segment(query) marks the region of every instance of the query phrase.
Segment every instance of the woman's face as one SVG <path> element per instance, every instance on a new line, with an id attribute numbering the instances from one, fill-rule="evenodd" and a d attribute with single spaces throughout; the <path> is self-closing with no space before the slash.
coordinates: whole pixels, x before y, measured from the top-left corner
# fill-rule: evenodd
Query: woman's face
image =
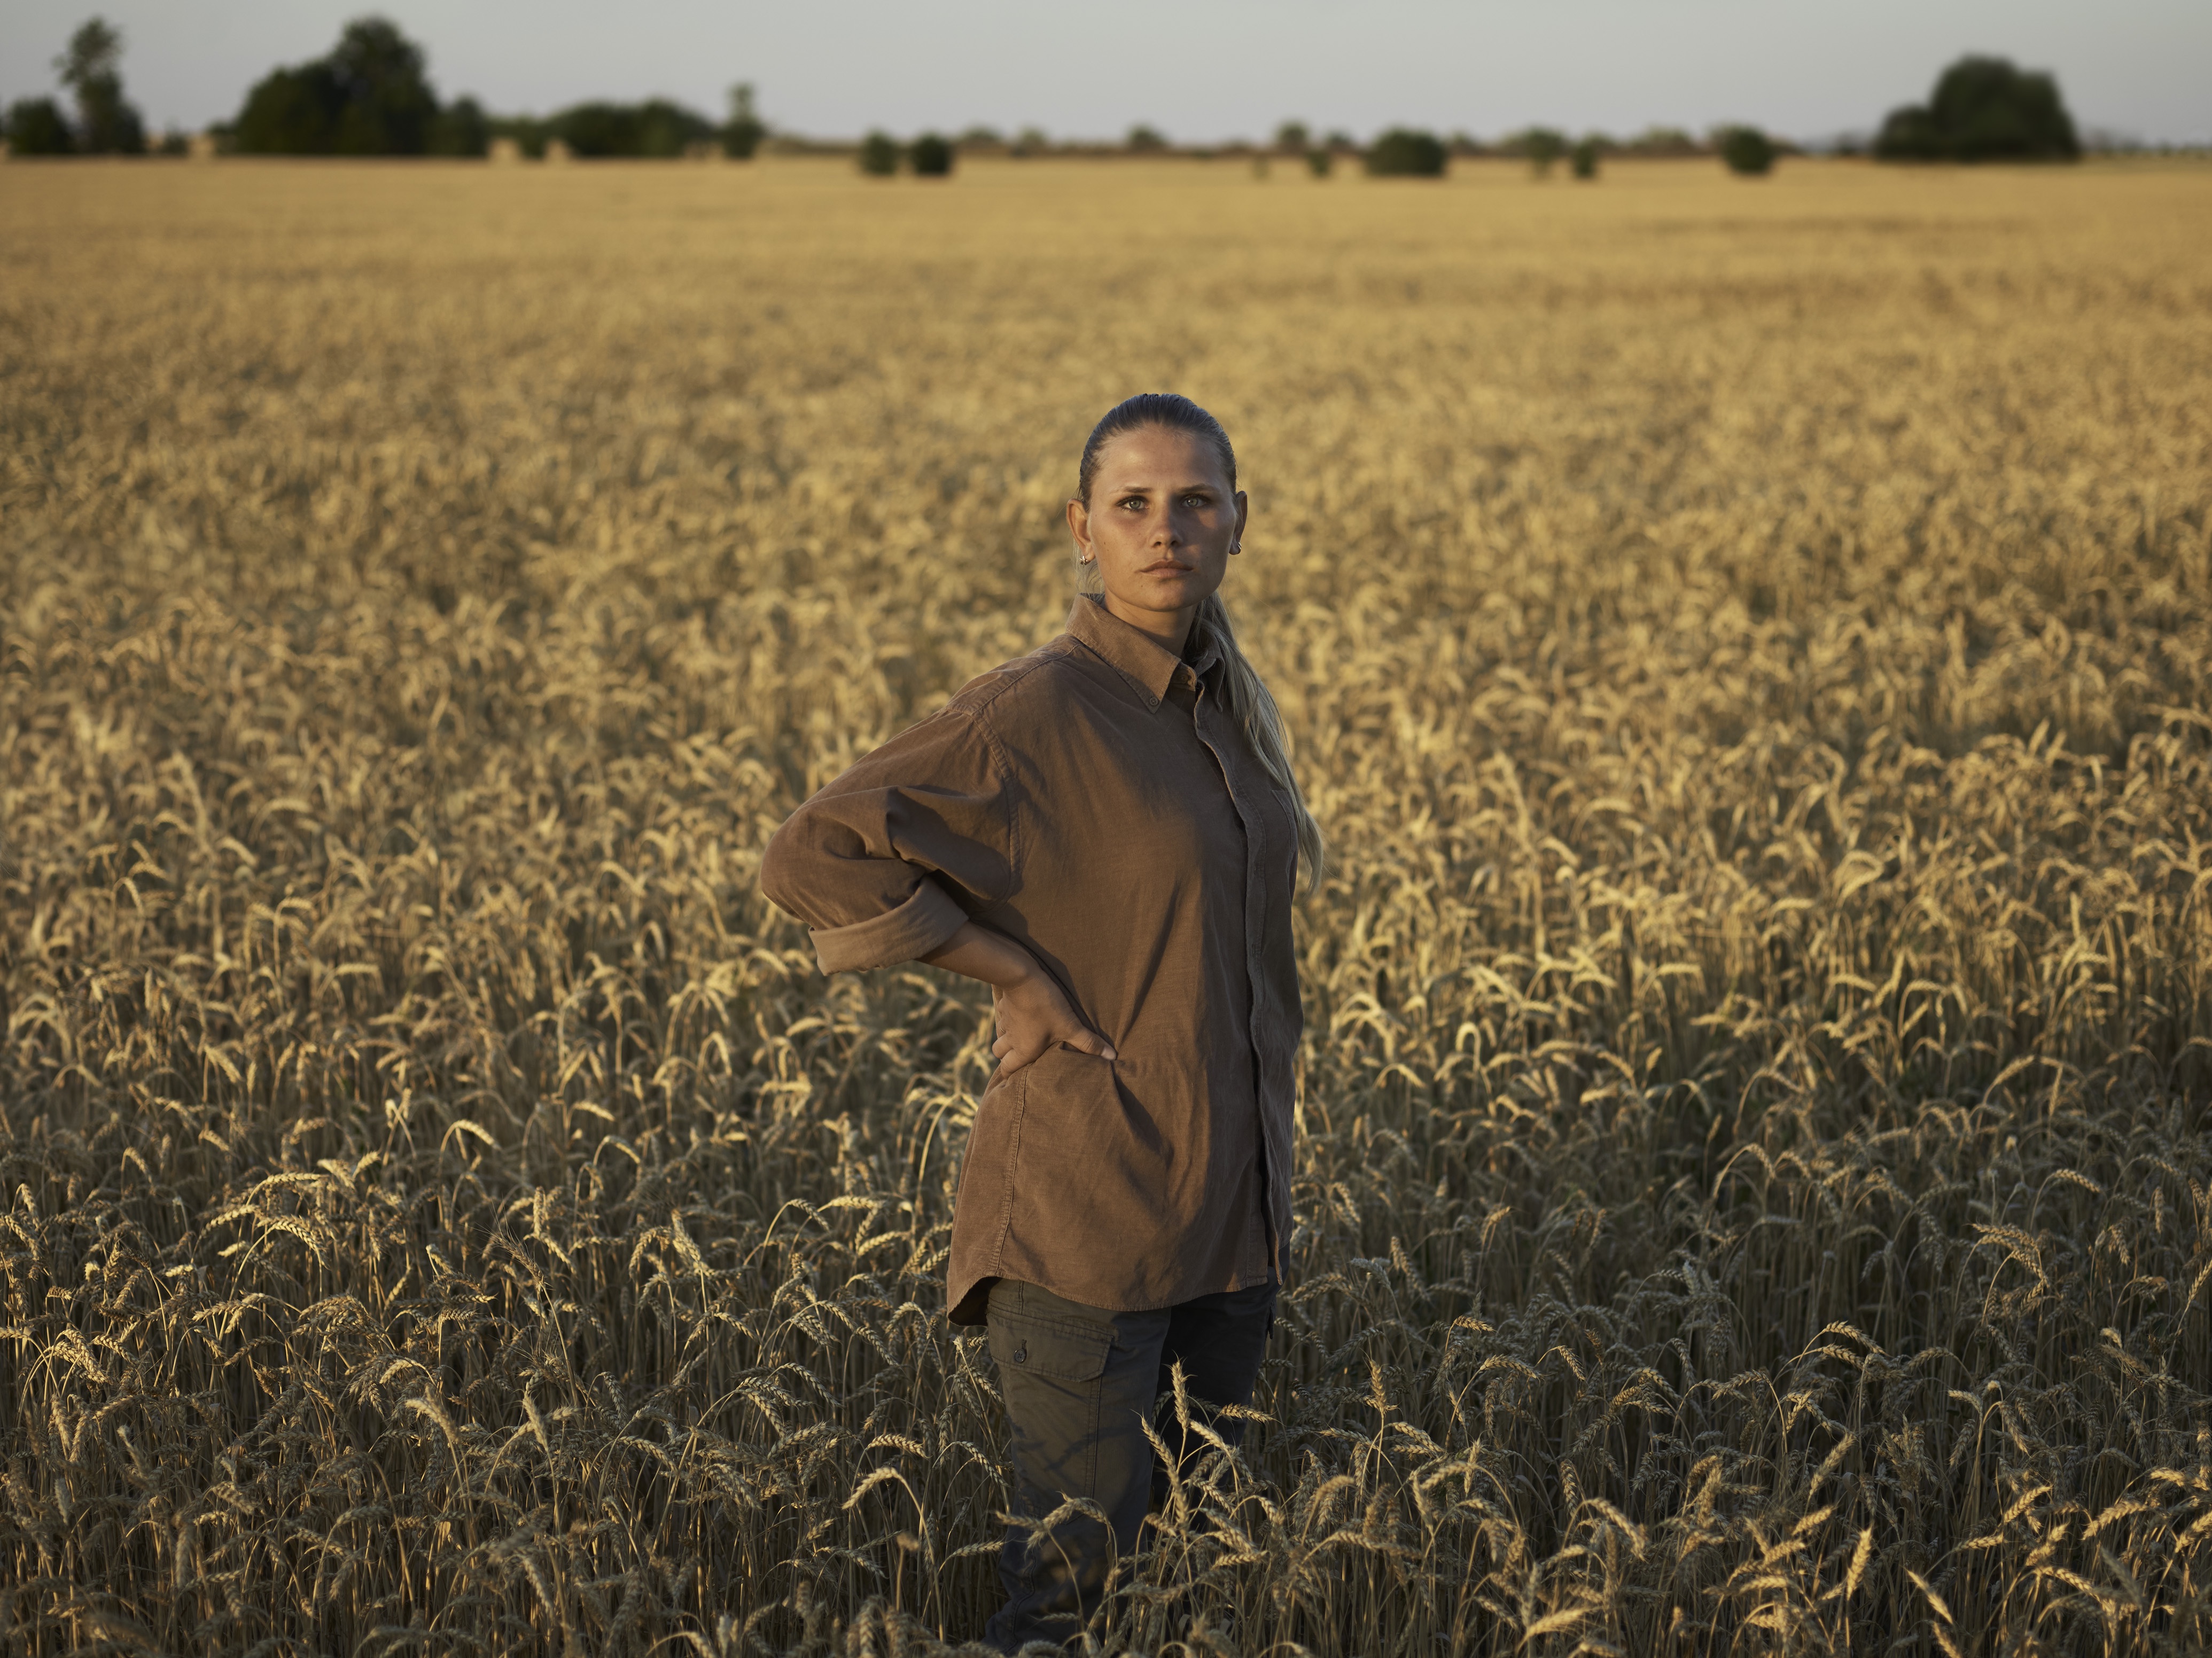
<path id="1" fill-rule="evenodd" d="M 1101 452 L 1088 507 L 1078 500 L 1068 503 L 1067 519 L 1081 556 L 1095 562 L 1103 577 L 1109 610 L 1179 649 L 1197 604 L 1221 586 L 1229 557 L 1238 550 L 1249 509 L 1245 494 L 1231 489 L 1214 448 L 1197 435 L 1167 428 L 1144 428 L 1113 438 Z"/>

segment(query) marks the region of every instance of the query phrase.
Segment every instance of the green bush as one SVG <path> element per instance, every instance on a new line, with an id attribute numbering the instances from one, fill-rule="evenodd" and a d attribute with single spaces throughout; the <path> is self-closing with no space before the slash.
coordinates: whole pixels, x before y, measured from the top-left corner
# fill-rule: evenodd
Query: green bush
<path id="1" fill-rule="evenodd" d="M 1902 106 L 1888 115 L 1873 147 L 1876 158 L 1893 161 L 2075 161 L 2081 155 L 2080 140 L 2052 76 L 2024 71 L 2002 58 L 1969 55 L 1944 70 L 1928 104 Z"/>
<path id="2" fill-rule="evenodd" d="M 1447 157 L 1443 145 L 1432 133 L 1419 130 L 1395 127 L 1380 135 L 1368 149 L 1364 161 L 1370 176 L 1437 178 L 1445 174 Z"/>
<path id="3" fill-rule="evenodd" d="M 1575 145 L 1570 158 L 1571 173 L 1577 180 L 1594 180 L 1600 171 L 1601 150 L 1598 140 L 1593 137 L 1586 137 Z"/>
<path id="4" fill-rule="evenodd" d="M 1334 154 L 1329 149 L 1317 146 L 1307 151 L 1305 158 L 1310 173 L 1316 179 L 1326 179 L 1331 173 L 1334 162 Z"/>
<path id="5" fill-rule="evenodd" d="M 76 152 L 75 137 L 58 103 L 49 96 L 18 100 L 8 109 L 4 133 L 12 154 L 20 156 L 64 155 Z"/>
<path id="6" fill-rule="evenodd" d="M 1160 131 L 1148 125 L 1139 124 L 1130 128 L 1126 140 L 1127 149 L 1136 153 L 1155 153 L 1165 150 L 1170 147 L 1169 141 Z"/>
<path id="7" fill-rule="evenodd" d="M 879 131 L 869 132 L 860 145 L 857 159 L 860 170 L 871 176 L 889 177 L 896 172 L 900 157 L 899 146 L 888 135 Z"/>
<path id="8" fill-rule="evenodd" d="M 1723 128 L 1715 137 L 1715 147 L 1729 170 L 1741 176 L 1760 176 L 1771 172 L 1778 152 L 1773 142 L 1760 130 L 1752 126 L 1738 125 Z"/>
<path id="9" fill-rule="evenodd" d="M 933 132 L 927 132 L 917 137 L 910 148 L 909 157 L 914 172 L 918 175 L 927 177 L 948 177 L 954 167 L 954 148 L 942 137 Z"/>

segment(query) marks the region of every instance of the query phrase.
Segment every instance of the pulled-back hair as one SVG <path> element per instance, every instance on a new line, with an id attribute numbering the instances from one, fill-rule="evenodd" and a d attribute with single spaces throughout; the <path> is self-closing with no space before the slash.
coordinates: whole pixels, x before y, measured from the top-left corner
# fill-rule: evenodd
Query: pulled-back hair
<path id="1" fill-rule="evenodd" d="M 1226 609 L 1217 589 L 1198 605 L 1186 654 L 1195 656 L 1210 641 L 1224 660 L 1223 701 L 1271 779 L 1288 794 L 1295 824 L 1299 862 L 1309 888 L 1317 886 L 1324 861 L 1324 840 L 1298 786 L 1291 763 L 1289 737 L 1275 699 L 1239 647 Z M 1237 477 L 1234 451 L 1225 430 L 1211 414 L 1187 398 L 1174 393 L 1146 393 L 1131 397 L 1109 410 L 1093 428 L 1083 449 L 1079 471 L 1079 497 L 1088 508 L 1102 452 L 1115 438 L 1139 430 L 1159 428 L 1184 432 L 1200 439 L 1215 452 L 1233 493 Z M 1095 562 L 1086 568 L 1083 586 L 1085 592 L 1103 592 L 1103 579 Z"/>

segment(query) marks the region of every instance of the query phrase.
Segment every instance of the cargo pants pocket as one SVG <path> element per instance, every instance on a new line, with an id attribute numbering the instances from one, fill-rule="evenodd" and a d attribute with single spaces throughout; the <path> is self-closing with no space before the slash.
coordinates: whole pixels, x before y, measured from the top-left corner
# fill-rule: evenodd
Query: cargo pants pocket
<path id="1" fill-rule="evenodd" d="M 1023 1285 L 1002 1280 L 992 1291 L 987 1334 L 1009 1422 L 1017 1524 L 1011 1525 L 1001 1552 L 1000 1572 L 1008 1602 L 994 1619 L 988 1639 L 1010 1651 L 1024 1638 L 1064 1639 L 1076 1631 L 1102 1592 L 1117 1545 L 1114 1493 L 1102 1491 L 1102 1413 L 1115 1338 L 1114 1326 L 1023 1307 Z M 1085 1515 L 1067 1516 L 1046 1531 L 1037 1526 L 1072 1497 L 1106 1509 L 1107 1523 Z"/>

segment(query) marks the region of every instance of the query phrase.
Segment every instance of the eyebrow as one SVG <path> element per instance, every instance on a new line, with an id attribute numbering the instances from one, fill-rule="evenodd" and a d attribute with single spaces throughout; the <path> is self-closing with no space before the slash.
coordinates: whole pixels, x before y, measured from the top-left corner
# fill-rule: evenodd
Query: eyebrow
<path id="1" fill-rule="evenodd" d="M 1201 493 L 1217 494 L 1220 492 L 1218 485 L 1211 483 L 1190 483 L 1163 487 L 1164 492 L 1178 494 Z M 1136 483 L 1128 483 L 1110 489 L 1108 493 L 1115 496 L 1153 492 L 1156 486 Z"/>

